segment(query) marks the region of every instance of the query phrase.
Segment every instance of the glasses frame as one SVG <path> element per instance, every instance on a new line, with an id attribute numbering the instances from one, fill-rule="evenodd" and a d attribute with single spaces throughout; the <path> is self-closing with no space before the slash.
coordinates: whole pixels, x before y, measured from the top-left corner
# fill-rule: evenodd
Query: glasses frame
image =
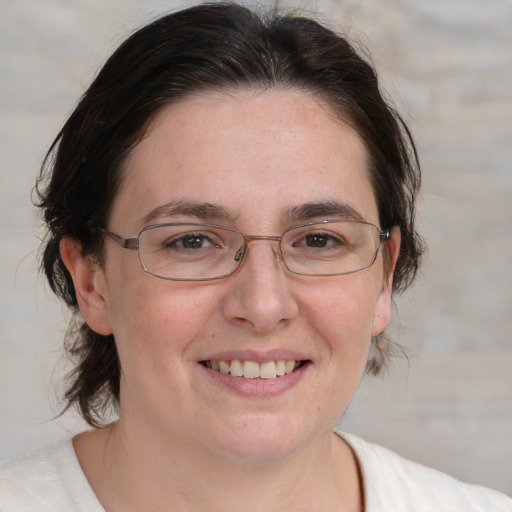
<path id="1" fill-rule="evenodd" d="M 265 240 L 274 241 L 279 243 L 279 250 L 280 260 L 288 271 L 294 274 L 299 275 L 315 277 L 324 277 L 346 275 L 362 271 L 370 267 L 375 263 L 381 244 L 389 241 L 391 237 L 389 229 L 382 230 L 372 223 L 364 221 L 348 220 L 324 220 L 310 222 L 292 226 L 288 228 L 279 236 L 254 235 L 250 235 L 231 228 L 219 225 L 206 223 L 181 222 L 173 223 L 160 223 L 148 225 L 141 230 L 136 237 L 129 238 L 125 238 L 108 230 L 108 229 L 97 226 L 96 229 L 116 242 L 121 248 L 131 250 L 136 250 L 138 254 L 138 258 L 142 268 L 146 273 L 160 279 L 176 281 L 209 281 L 221 279 L 228 277 L 235 273 L 240 267 L 244 258 L 248 251 L 248 245 L 250 241 Z M 212 228 L 218 228 L 238 234 L 242 236 L 244 240 L 244 244 L 243 251 L 238 251 L 234 258 L 237 263 L 236 267 L 230 272 L 219 276 L 202 278 L 192 278 L 170 277 L 164 276 L 151 272 L 143 263 L 140 255 L 139 246 L 139 241 L 142 234 L 146 231 L 158 228 L 164 226 L 194 226 Z M 360 224 L 372 226 L 377 230 L 379 237 L 379 242 L 376 248 L 373 259 L 366 265 L 355 270 L 340 273 L 318 274 L 303 273 L 295 271 L 289 268 L 283 255 L 281 243 L 283 237 L 290 231 L 299 228 L 317 225 L 325 225 L 331 223 L 344 223 L 349 223 Z"/>

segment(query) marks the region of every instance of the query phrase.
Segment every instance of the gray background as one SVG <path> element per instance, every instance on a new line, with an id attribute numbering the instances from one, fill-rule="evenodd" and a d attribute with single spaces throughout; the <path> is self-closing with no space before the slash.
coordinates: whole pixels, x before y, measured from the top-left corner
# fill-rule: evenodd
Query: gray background
<path id="1" fill-rule="evenodd" d="M 417 139 L 424 170 L 424 190 L 420 205 L 419 223 L 431 247 L 415 287 L 397 300 L 398 313 L 391 332 L 407 348 L 409 361 L 397 359 L 384 377 L 365 379 L 351 407 L 342 420 L 342 427 L 468 481 L 481 483 L 512 494 L 512 237 L 512 154 L 512 2 L 508 0 L 366 0 L 328 1 L 287 3 L 320 12 L 322 17 L 336 21 L 356 40 L 370 49 L 384 86 L 409 123 Z M 60 351 L 66 316 L 37 273 L 38 223 L 29 196 L 43 153 L 104 59 L 130 31 L 164 11 L 187 2 L 116 0 L 0 0 L 0 237 L 0 458 L 16 456 L 53 442 L 84 427 L 72 413 L 55 421 L 60 376 L 66 367 Z"/>

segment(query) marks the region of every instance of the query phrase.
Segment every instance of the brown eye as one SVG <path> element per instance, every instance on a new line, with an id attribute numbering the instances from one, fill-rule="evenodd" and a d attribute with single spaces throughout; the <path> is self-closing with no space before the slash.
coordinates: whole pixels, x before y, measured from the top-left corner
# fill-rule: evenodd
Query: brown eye
<path id="1" fill-rule="evenodd" d="M 305 244 L 309 247 L 325 247 L 329 242 L 328 238 L 324 235 L 318 234 L 311 234 L 313 235 L 308 235 L 305 239 Z"/>
<path id="2" fill-rule="evenodd" d="M 332 233 L 324 232 L 312 232 L 304 235 L 293 243 L 293 247 L 300 248 L 310 248 L 314 249 L 331 248 L 338 247 L 346 244 L 346 242 L 341 238 Z"/>
<path id="3" fill-rule="evenodd" d="M 162 246 L 168 249 L 189 250 L 198 250 L 220 246 L 213 242 L 211 238 L 205 234 L 201 233 L 185 233 L 168 240 Z"/>

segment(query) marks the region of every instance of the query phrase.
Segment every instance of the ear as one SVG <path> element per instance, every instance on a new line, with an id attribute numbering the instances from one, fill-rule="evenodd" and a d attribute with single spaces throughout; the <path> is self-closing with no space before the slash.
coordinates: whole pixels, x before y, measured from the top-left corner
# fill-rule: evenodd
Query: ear
<path id="1" fill-rule="evenodd" d="M 80 310 L 86 322 L 92 330 L 102 335 L 107 335 L 112 334 L 105 292 L 105 278 L 103 270 L 89 257 L 82 256 L 81 244 L 76 240 L 69 237 L 61 239 L 60 248 L 60 253 L 63 261 L 72 277 Z"/>
<path id="2" fill-rule="evenodd" d="M 372 327 L 372 336 L 376 336 L 382 332 L 388 325 L 391 320 L 392 312 L 392 295 L 393 277 L 396 264 L 400 252 L 401 236 L 400 230 L 397 226 L 391 229 L 390 240 L 384 243 L 382 248 L 384 273 L 381 289 L 377 299 Z"/>

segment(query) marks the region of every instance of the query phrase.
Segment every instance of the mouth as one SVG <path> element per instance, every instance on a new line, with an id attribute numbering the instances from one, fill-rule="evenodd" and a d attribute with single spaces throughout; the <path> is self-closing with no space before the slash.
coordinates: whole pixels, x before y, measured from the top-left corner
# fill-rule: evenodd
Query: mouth
<path id="1" fill-rule="evenodd" d="M 275 379 L 292 373 L 307 364 L 308 360 L 297 360 L 292 359 L 288 360 L 278 360 L 259 363 L 255 361 L 245 360 L 209 360 L 201 361 L 200 364 L 209 369 L 215 371 L 225 374 L 229 374 L 234 377 L 238 377 L 246 379 Z"/>

